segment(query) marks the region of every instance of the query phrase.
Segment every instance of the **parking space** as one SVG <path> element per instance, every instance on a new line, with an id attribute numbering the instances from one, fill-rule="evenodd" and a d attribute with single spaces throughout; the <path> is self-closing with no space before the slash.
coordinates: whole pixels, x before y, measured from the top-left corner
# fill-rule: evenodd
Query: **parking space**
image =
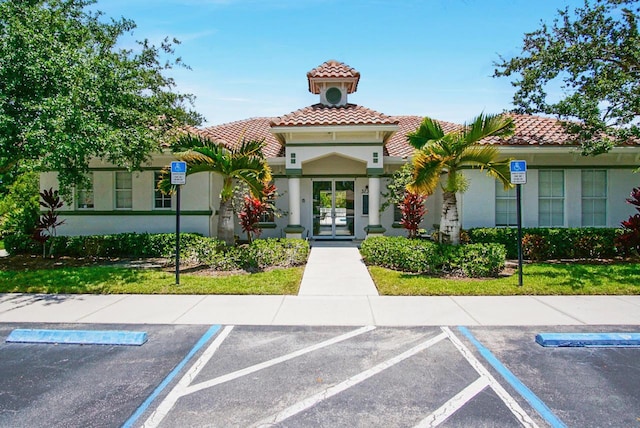
<path id="1" fill-rule="evenodd" d="M 146 330 L 150 340 L 141 347 L 0 344 L 0 426 L 75 426 L 216 427 L 243 426 L 314 427 L 367 427 L 378 426 L 417 427 L 550 426 L 555 422 L 533 405 L 527 393 L 537 397 L 565 426 L 640 426 L 640 349 L 544 349 L 533 341 L 540 328 L 503 328 L 475 327 L 467 331 L 531 391 L 525 393 L 505 380 L 501 371 L 490 364 L 462 329 L 442 327 L 391 328 L 385 327 L 318 327 L 222 326 L 210 340 L 205 336 L 210 326 L 94 326 L 90 328 Z M 0 325 L 0 337 L 4 338 L 15 325 Z M 585 327 L 548 329 L 544 331 L 587 331 Z M 592 331 L 631 331 L 622 327 L 607 329 L 601 327 Z M 182 360 L 184 368 L 167 377 Z M 46 328 L 66 328 L 58 324 Z"/>
<path id="2" fill-rule="evenodd" d="M 207 326 L 100 325 L 56 324 L 19 324 L 0 324 L 0 427 L 118 427 L 126 420 L 164 378 L 184 357 L 207 329 Z M 6 338 L 12 329 L 23 328 L 117 330 L 142 330 L 148 333 L 148 342 L 141 346 L 71 345 L 5 343 Z"/>

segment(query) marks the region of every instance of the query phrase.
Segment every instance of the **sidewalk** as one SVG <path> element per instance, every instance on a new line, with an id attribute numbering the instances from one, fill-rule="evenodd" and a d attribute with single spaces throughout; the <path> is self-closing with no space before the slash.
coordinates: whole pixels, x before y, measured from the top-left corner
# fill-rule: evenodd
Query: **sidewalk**
<path id="1" fill-rule="evenodd" d="M 11 322 L 171 324 L 292 325 L 325 326 L 346 325 L 409 326 L 435 326 L 454 325 L 477 326 L 576 325 L 640 325 L 640 296 L 523 296 L 397 297 L 379 296 L 354 244 L 314 242 L 298 296 L 156 295 L 54 295 L 0 294 L 0 322 Z"/>
<path id="2" fill-rule="evenodd" d="M 451 325 L 480 326 L 572 325 L 640 325 L 640 296 L 514 296 L 492 297 L 479 296 L 445 297 L 323 296 L 266 296 L 100 295 L 46 295 L 4 294 L 0 297 L 0 322 L 103 323 L 166 324 L 292 325 L 325 326 L 345 325 L 410 326 L 436 326 Z"/>

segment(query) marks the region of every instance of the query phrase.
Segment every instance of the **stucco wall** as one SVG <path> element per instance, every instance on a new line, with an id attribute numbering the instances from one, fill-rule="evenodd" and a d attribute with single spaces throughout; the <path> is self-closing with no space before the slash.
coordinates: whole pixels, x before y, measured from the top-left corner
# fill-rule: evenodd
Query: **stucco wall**
<path id="1" fill-rule="evenodd" d="M 463 229 L 478 227 L 495 227 L 495 180 L 479 170 L 468 170 L 463 173 L 469 178 L 469 189 L 458 198 L 462 213 L 461 220 Z M 607 169 L 607 227 L 619 227 L 621 221 L 626 219 L 635 212 L 634 208 L 625 201 L 633 187 L 640 187 L 640 176 L 629 169 Z M 598 166 L 581 168 L 546 167 L 542 169 L 560 170 L 564 172 L 565 187 L 564 208 L 564 227 L 582 227 L 582 171 L 590 169 L 606 169 Z M 540 168 L 536 168 L 527 170 L 527 184 L 522 185 L 522 223 L 524 227 L 538 227 L 538 198 L 539 194 L 538 179 Z"/>

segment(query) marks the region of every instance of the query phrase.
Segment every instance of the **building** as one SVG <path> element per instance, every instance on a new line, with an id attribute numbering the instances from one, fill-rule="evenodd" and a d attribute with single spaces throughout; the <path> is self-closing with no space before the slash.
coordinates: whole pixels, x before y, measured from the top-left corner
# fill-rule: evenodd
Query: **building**
<path id="1" fill-rule="evenodd" d="M 263 237 L 303 237 L 313 239 L 363 239 L 372 234 L 404 235 L 398 224 L 398 212 L 391 207 L 380 212 L 385 186 L 391 174 L 411 159 L 413 150 L 406 142 L 406 133 L 414 131 L 423 118 L 418 116 L 391 116 L 348 102 L 348 96 L 357 90 L 360 73 L 344 63 L 330 60 L 307 72 L 309 91 L 319 96 L 318 103 L 275 118 L 253 118 L 197 130 L 199 134 L 233 145 L 242 138 L 266 140 L 265 154 L 272 168 L 275 184 L 281 196 L 275 203 L 286 215 L 280 218 L 268 217 L 263 224 Z M 526 115 L 514 115 L 516 134 L 507 140 L 489 139 L 482 143 L 498 145 L 504 157 L 528 161 L 527 184 L 522 186 L 523 227 L 616 227 L 635 210 L 625 200 L 633 187 L 640 187 L 640 176 L 632 172 L 640 165 L 640 143 L 617 147 L 609 153 L 595 157 L 583 157 L 555 119 Z M 130 173 L 96 160 L 90 164 L 92 188 L 77 190 L 73 203 L 65 206 L 61 215 L 66 221 L 58 233 L 74 235 L 131 232 L 170 232 L 175 230 L 175 196 L 166 196 L 155 190 L 160 170 L 175 159 L 169 151 L 157 156 L 139 172 Z M 470 188 L 458 198 L 462 228 L 515 225 L 515 191 L 504 191 L 501 185 L 480 170 L 465 171 L 469 179 Z M 200 173 L 189 176 L 181 194 L 181 230 L 214 236 L 217 224 L 217 211 L 221 179 L 215 174 Z M 428 212 L 423 223 L 425 229 L 432 230 L 439 221 L 441 196 L 435 193 L 426 202 Z M 55 172 L 41 175 L 41 188 L 57 187 Z M 457 124 L 440 122 L 445 132 L 456 129 Z"/>

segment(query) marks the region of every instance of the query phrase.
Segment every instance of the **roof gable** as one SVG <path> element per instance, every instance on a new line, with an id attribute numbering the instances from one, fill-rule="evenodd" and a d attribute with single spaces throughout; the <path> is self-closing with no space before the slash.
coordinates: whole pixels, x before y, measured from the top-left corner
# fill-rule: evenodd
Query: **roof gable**
<path id="1" fill-rule="evenodd" d="M 338 126 L 361 125 L 394 125 L 398 123 L 397 119 L 367 108 L 353 104 L 347 104 L 343 106 L 329 106 L 319 103 L 298 110 L 283 116 L 276 118 L 271 122 L 271 126 L 276 127 L 284 126 L 288 127 L 305 126 Z"/>
<path id="2" fill-rule="evenodd" d="M 307 76 L 309 84 L 309 91 L 315 94 L 319 94 L 321 90 L 320 86 L 318 84 L 319 82 L 332 80 L 339 81 L 343 81 L 348 84 L 347 87 L 348 93 L 352 93 L 356 91 L 360 77 L 360 73 L 353 68 L 341 62 L 334 60 L 329 60 L 308 72 Z"/>

